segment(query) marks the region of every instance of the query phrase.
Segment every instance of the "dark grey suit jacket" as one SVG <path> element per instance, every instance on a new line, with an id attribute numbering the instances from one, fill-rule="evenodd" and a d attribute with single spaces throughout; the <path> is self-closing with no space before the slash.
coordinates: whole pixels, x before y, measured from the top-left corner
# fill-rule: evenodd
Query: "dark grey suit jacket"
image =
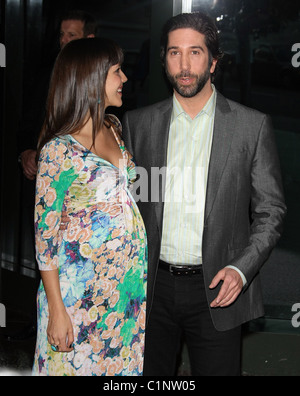
<path id="1" fill-rule="evenodd" d="M 203 267 L 207 297 L 209 304 L 215 299 L 220 289 L 210 290 L 209 285 L 217 273 L 227 265 L 233 265 L 242 271 L 248 283 L 235 303 L 227 308 L 211 309 L 212 319 L 217 330 L 222 331 L 229 330 L 249 321 L 264 315 L 264 311 L 259 272 L 281 235 L 283 219 L 286 211 L 284 200 L 280 169 L 276 146 L 269 117 L 259 112 L 226 99 L 218 92 L 217 99 L 213 143 L 209 171 L 202 247 Z M 168 139 L 172 109 L 172 98 L 157 104 L 125 114 L 123 121 L 123 138 L 128 149 L 134 156 L 138 165 L 146 169 L 150 180 L 151 167 L 165 167 L 167 163 L 167 153 Z M 161 243 L 164 203 L 160 202 L 142 202 L 138 203 L 147 230 L 149 251 L 148 300 L 148 316 L 151 309 Z M 149 179 L 149 196 L 151 196 L 151 183 Z"/>

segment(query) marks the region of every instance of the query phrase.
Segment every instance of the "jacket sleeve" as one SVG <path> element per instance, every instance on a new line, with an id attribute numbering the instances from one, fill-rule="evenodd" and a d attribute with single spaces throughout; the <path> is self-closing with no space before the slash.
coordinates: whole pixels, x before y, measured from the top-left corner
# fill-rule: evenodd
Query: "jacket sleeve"
<path id="1" fill-rule="evenodd" d="M 125 146 L 129 152 L 133 155 L 134 155 L 134 151 L 132 142 L 132 138 L 130 132 L 129 120 L 128 113 L 125 113 L 125 114 L 122 121 L 122 138 L 124 142 Z"/>
<path id="2" fill-rule="evenodd" d="M 249 245 L 236 257 L 230 263 L 230 265 L 236 266 L 245 276 L 249 285 L 259 271 L 278 241 L 281 235 L 283 227 L 283 220 L 286 213 L 286 207 L 285 203 L 282 183 L 280 166 L 275 139 L 271 123 L 270 117 L 265 116 L 262 123 L 252 164 L 251 175 L 251 215 L 252 219 Z"/>

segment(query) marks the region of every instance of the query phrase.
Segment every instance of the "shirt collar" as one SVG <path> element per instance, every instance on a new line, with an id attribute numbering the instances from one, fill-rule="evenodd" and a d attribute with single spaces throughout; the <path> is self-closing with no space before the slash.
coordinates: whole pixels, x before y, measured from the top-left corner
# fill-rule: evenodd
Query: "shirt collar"
<path id="1" fill-rule="evenodd" d="M 211 96 L 204 107 L 199 113 L 196 117 L 196 118 L 200 116 L 200 115 L 204 113 L 210 117 L 213 117 L 215 112 L 216 104 L 216 99 L 217 97 L 215 85 L 211 84 L 213 91 L 212 95 Z M 175 93 L 173 96 L 173 106 L 172 117 L 172 121 L 179 117 L 181 114 L 185 114 L 188 116 L 177 99 Z"/>

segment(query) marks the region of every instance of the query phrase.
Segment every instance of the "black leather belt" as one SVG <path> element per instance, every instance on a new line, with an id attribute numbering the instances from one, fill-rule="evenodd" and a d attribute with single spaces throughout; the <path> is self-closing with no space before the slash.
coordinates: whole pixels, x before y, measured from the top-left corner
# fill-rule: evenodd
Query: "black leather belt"
<path id="1" fill-rule="evenodd" d="M 165 271 L 171 272 L 170 273 L 174 276 L 190 276 L 198 274 L 201 274 L 202 270 L 202 265 L 191 265 L 187 266 L 181 265 L 172 265 L 160 260 L 159 263 L 159 268 Z"/>

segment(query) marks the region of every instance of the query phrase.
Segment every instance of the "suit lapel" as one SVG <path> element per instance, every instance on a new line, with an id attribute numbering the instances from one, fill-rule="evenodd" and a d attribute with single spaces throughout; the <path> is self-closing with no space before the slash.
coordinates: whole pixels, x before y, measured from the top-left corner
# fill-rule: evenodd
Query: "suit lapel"
<path id="1" fill-rule="evenodd" d="M 167 167 L 167 159 L 168 145 L 170 125 L 172 110 L 172 99 L 169 100 L 162 102 L 153 114 L 153 117 L 151 121 L 151 140 L 153 157 L 151 165 L 151 169 L 156 168 L 160 170 Z M 159 201 L 154 203 L 160 235 L 162 235 L 162 227 L 163 213 L 164 205 L 162 197 L 164 197 L 164 186 L 162 186 L 160 181 L 159 192 L 160 196 Z M 163 178 L 160 176 L 160 180 Z M 155 180 L 155 184 L 158 182 Z"/>
<path id="2" fill-rule="evenodd" d="M 214 132 L 208 178 L 205 213 L 205 222 L 206 222 L 212 210 L 215 199 L 217 194 L 224 169 L 230 152 L 232 139 L 234 133 L 236 120 L 236 112 L 232 111 L 227 101 L 222 95 L 218 93 L 217 99 L 214 128 Z M 161 169 L 167 166 L 167 155 L 169 135 L 170 123 L 172 111 L 172 98 L 159 105 L 153 113 L 151 124 L 151 151 L 153 155 L 149 169 L 155 167 Z M 154 203 L 160 235 L 162 233 L 162 224 L 164 204 L 160 198 L 159 202 Z"/>
<path id="3" fill-rule="evenodd" d="M 152 120 L 151 121 L 151 139 L 153 158 L 153 163 L 150 165 L 156 167 L 160 167 L 166 166 L 167 162 L 167 154 L 169 135 L 170 124 L 172 109 L 172 100 L 167 100 L 169 101 L 162 102 L 160 106 L 154 111 Z"/>
<path id="4" fill-rule="evenodd" d="M 205 224 L 212 210 L 215 199 L 217 194 L 224 169 L 230 152 L 233 134 L 234 132 L 236 120 L 236 115 L 235 111 L 232 111 L 226 99 L 218 93 L 217 100 L 215 117 L 214 132 L 211 156 L 209 168 L 206 200 L 205 217 Z"/>

